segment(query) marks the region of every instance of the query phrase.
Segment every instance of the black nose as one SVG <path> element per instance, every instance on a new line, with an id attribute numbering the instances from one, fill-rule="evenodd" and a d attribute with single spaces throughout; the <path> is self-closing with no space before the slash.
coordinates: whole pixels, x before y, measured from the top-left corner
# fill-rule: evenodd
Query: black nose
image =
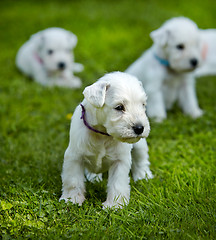
<path id="1" fill-rule="evenodd" d="M 190 63 L 192 67 L 196 67 L 198 64 L 198 60 L 195 58 L 194 58 L 190 60 Z"/>
<path id="2" fill-rule="evenodd" d="M 61 70 L 65 69 L 66 65 L 64 62 L 59 62 L 58 64 L 58 68 Z"/>
<path id="3" fill-rule="evenodd" d="M 138 135 L 142 134 L 144 130 L 144 127 L 142 125 L 138 124 L 133 127 L 134 132 Z"/>

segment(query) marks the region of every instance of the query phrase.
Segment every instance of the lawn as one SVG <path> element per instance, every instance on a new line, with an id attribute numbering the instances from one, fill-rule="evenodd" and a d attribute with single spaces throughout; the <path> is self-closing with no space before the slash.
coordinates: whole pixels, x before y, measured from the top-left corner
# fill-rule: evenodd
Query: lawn
<path id="1" fill-rule="evenodd" d="M 17 1 L 1 0 L 0 4 L 0 140 L 0 236 L 4 239 L 144 239 L 216 239 L 216 103 L 215 99 L 216 77 L 205 77 L 197 80 L 197 90 L 200 106 L 206 113 L 201 119 L 193 120 L 183 115 L 177 106 L 168 113 L 168 119 L 159 125 L 151 121 L 151 132 L 148 139 L 151 168 L 155 179 L 134 183 L 131 178 L 131 197 L 130 204 L 122 210 L 102 210 L 101 204 L 106 199 L 106 179 L 97 184 L 87 183 L 87 199 L 82 207 L 57 201 L 61 194 L 61 171 L 64 152 L 67 146 L 70 122 L 67 117 L 81 100 L 84 87 L 91 84 L 105 73 L 116 70 L 124 71 L 141 53 L 151 45 L 149 33 L 157 28 L 166 20 L 172 17 L 184 15 L 194 20 L 200 28 L 216 28 L 216 4 L 214 0 L 166 0 L 106 1 L 92 0 L 62 1 L 22 0 Z M 84 64 L 85 70 L 79 74 L 83 81 L 83 87 L 78 90 L 55 88 L 45 88 L 25 77 L 16 69 L 14 61 L 17 50 L 34 32 L 53 26 L 65 28 L 75 33 L 79 40 L 75 52 L 76 61 Z"/>

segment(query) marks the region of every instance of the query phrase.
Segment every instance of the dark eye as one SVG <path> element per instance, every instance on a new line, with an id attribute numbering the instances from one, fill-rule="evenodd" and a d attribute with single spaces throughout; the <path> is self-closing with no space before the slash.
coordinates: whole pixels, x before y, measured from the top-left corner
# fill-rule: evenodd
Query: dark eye
<path id="1" fill-rule="evenodd" d="M 184 50 L 185 47 L 184 44 L 179 44 L 175 47 L 179 50 Z"/>
<path id="2" fill-rule="evenodd" d="M 47 51 L 48 55 L 52 55 L 53 54 L 53 50 L 50 49 Z"/>
<path id="3" fill-rule="evenodd" d="M 120 111 L 125 111 L 125 109 L 123 105 L 121 104 L 117 105 L 115 108 L 115 110 Z"/>

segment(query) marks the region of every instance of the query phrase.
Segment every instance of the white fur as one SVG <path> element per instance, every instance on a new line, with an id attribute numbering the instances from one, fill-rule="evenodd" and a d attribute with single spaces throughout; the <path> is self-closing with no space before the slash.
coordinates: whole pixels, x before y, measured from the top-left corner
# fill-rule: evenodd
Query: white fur
<path id="1" fill-rule="evenodd" d="M 148 153 L 148 147 L 145 139 L 148 135 L 150 130 L 149 122 L 145 112 L 146 96 L 141 83 L 135 77 L 125 73 L 115 72 L 106 75 L 90 86 L 85 88 L 83 93 L 85 97 L 82 103 L 86 110 L 86 117 L 89 125 L 98 130 L 109 134 L 111 136 L 105 136 L 90 130 L 85 126 L 81 118 L 82 112 L 81 106 L 77 107 L 73 115 L 71 123 L 69 145 L 65 153 L 63 167 L 62 178 L 63 184 L 61 200 L 70 201 L 81 205 L 85 199 L 84 195 L 85 191 L 84 180 L 85 182 L 84 171 L 89 180 L 93 180 L 96 176 L 100 181 L 102 177 L 101 173 L 108 171 L 107 199 L 103 204 L 104 208 L 109 207 L 121 207 L 129 202 L 130 195 L 129 176 L 129 172 L 131 168 L 131 150 L 133 155 L 132 174 L 135 181 L 141 179 L 147 179 L 153 177 L 149 168 Z M 140 134 L 136 134 L 133 128 L 138 125 L 143 126 L 144 130 Z M 114 109 L 120 105 L 124 105 L 124 111 Z"/>
<path id="2" fill-rule="evenodd" d="M 82 64 L 76 63 L 74 61 L 74 56 L 72 52 L 77 43 L 77 37 L 72 33 L 66 30 L 59 28 L 49 28 L 32 35 L 31 37 L 19 50 L 16 57 L 16 64 L 19 69 L 26 75 L 33 78 L 37 82 L 43 85 L 50 86 L 57 86 L 73 88 L 77 88 L 81 87 L 81 82 L 79 78 L 74 76 L 73 73 L 82 71 L 83 67 Z"/>
<path id="3" fill-rule="evenodd" d="M 216 29 L 208 29 L 204 30 L 200 30 L 203 46 L 203 62 L 202 66 L 198 68 L 195 72 L 195 76 L 198 77 L 209 75 L 216 75 Z"/>
<path id="4" fill-rule="evenodd" d="M 171 108 L 174 102 L 177 100 L 184 113 L 194 118 L 200 117 L 202 115 L 202 111 L 198 105 L 195 88 L 195 80 L 192 72 L 201 62 L 201 44 L 199 31 L 195 23 L 188 19 L 183 17 L 179 17 L 168 20 L 162 27 L 150 33 L 154 43 L 152 47 L 149 49 L 125 71 L 135 76 L 143 82 L 146 93 L 148 97 L 148 102 L 147 113 L 149 117 L 156 118 L 157 121 L 161 121 L 167 117 L 166 110 Z M 168 61 L 171 66 L 167 67 L 162 64 L 156 59 L 155 55 Z M 193 58 L 197 60 L 197 66 L 192 66 L 191 59 L 193 62 Z M 178 49 L 180 45 L 184 45 L 184 49 Z"/>

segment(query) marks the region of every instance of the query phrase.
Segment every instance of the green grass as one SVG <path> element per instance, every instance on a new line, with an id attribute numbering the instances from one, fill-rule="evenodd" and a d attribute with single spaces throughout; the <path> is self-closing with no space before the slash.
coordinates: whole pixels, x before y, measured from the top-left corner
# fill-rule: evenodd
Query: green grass
<path id="1" fill-rule="evenodd" d="M 122 210 L 114 211 L 109 210 L 103 211 L 101 205 L 106 197 L 106 179 L 101 183 L 93 184 L 87 183 L 87 199 L 82 207 L 57 201 L 61 193 L 61 180 L 60 176 L 64 152 L 67 146 L 70 121 L 66 117 L 82 99 L 82 90 L 107 72 L 117 70 L 124 71 L 151 43 L 149 33 L 160 26 L 166 19 L 176 16 L 184 15 L 194 20 L 202 28 L 216 28 L 215 14 L 216 5 L 214 0 L 181 0 L 171 1 L 167 0 L 105 1 L 77 1 L 47 1 L 1 0 L 0 5 L 0 27 L 1 31 L 0 44 L 0 202 L 0 235 L 4 240 L 9 239 L 199 239 L 216 239 L 216 190 L 215 185 L 216 161 L 216 123 L 215 119 L 216 107 L 215 97 L 216 77 L 198 78 L 197 89 L 200 106 L 206 111 L 203 117 L 195 121 L 183 115 L 177 106 L 168 115 L 168 119 L 161 124 L 151 123 L 151 132 L 148 139 L 151 168 L 155 176 L 153 180 L 135 183 L 131 179 L 131 197 L 130 204 Z M 83 87 L 79 90 L 59 89 L 61 88 L 47 89 L 21 75 L 16 69 L 14 61 L 17 50 L 33 33 L 51 26 L 63 27 L 74 32 L 79 40 L 75 53 L 76 61 L 85 64 L 85 70 L 78 75 L 83 79 Z"/>

